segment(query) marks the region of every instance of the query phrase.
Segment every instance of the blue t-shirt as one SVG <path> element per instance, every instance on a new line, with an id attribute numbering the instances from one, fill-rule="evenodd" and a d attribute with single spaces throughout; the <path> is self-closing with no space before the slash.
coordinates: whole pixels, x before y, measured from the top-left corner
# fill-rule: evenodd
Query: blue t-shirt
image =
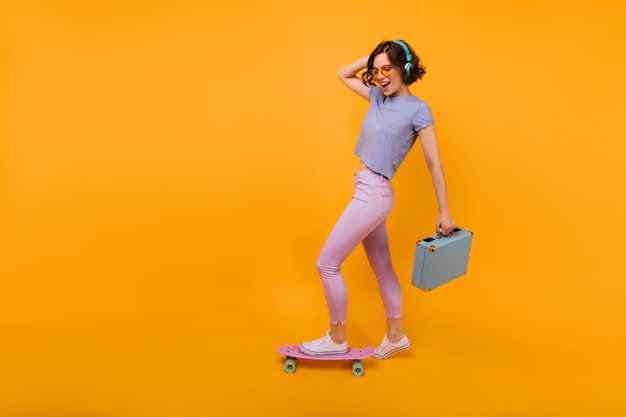
<path id="1" fill-rule="evenodd" d="M 394 97 L 386 97 L 379 87 L 373 86 L 369 88 L 370 105 L 363 121 L 355 152 L 370 169 L 390 179 L 393 177 L 415 142 L 419 130 L 434 123 L 430 109 L 427 103 L 413 95 Z"/>

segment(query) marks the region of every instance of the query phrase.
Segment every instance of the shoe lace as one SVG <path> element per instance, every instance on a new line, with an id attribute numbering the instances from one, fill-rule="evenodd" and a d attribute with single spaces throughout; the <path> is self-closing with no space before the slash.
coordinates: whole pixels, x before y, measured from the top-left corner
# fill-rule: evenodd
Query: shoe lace
<path id="1" fill-rule="evenodd" d="M 327 344 L 331 340 L 329 336 L 327 335 L 319 339 L 315 340 L 313 345 L 316 347 L 321 347 Z"/>
<path id="2" fill-rule="evenodd" d="M 379 352 L 385 352 L 386 348 L 388 347 L 390 343 L 386 336 L 384 337 L 382 342 L 378 349 Z"/>

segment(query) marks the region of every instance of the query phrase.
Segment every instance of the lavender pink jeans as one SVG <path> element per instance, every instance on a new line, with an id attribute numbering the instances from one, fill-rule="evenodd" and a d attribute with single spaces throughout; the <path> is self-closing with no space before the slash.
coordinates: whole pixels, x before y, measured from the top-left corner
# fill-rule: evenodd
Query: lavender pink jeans
<path id="1" fill-rule="evenodd" d="M 401 318 L 401 289 L 399 281 L 392 267 L 386 225 L 386 219 L 394 204 L 394 194 L 390 182 L 383 176 L 370 171 L 358 171 L 355 175 L 353 197 L 337 221 L 322 249 L 316 264 L 319 273 L 321 277 L 332 324 L 342 324 L 346 323 L 348 300 L 345 283 L 340 270 L 342 264 L 351 252 L 362 242 L 369 262 L 375 274 L 387 318 Z"/>

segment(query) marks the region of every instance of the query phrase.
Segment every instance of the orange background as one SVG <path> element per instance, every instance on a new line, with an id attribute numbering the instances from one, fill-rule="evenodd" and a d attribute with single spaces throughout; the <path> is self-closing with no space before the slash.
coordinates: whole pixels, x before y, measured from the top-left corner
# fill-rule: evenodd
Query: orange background
<path id="1" fill-rule="evenodd" d="M 605 0 L 500 2 L 481 0 L 266 2 L 25 0 L 0 4 L 0 416 L 128 417 L 243 415 L 364 415 L 477 416 L 623 416 L 626 412 L 625 259 L 621 217 L 626 212 L 624 151 L 626 2 Z M 321 336 L 329 320 L 314 263 L 324 239 L 349 198 L 356 161 L 353 151 L 366 103 L 337 82 L 337 68 L 370 52 L 381 39 L 403 38 L 417 50 L 429 72 L 412 90 L 431 105 L 436 121 L 454 219 L 475 233 L 468 275 L 426 295 L 410 285 L 415 240 L 431 233 L 436 216 L 435 197 L 419 148 L 410 155 L 394 180 L 397 199 L 389 223 L 394 264 L 404 286 L 406 329 L 414 344 L 410 351 L 387 361 L 367 360 L 364 378 L 353 378 L 345 364 L 301 363 L 295 375 L 284 374 L 276 346 Z M 372 275 L 359 248 L 343 267 L 350 295 L 349 339 L 352 346 L 377 345 L 385 332 L 384 317 Z"/>

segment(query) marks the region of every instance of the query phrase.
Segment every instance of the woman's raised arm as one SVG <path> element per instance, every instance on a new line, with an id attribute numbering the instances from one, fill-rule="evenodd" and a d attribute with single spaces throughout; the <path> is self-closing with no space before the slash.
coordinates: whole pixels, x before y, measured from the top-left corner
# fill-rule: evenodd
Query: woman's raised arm
<path id="1" fill-rule="evenodd" d="M 338 78 L 350 89 L 362 97 L 369 101 L 369 87 L 363 84 L 362 80 L 356 75 L 361 71 L 367 68 L 367 63 L 370 56 L 366 56 L 350 63 L 338 70 Z"/>

